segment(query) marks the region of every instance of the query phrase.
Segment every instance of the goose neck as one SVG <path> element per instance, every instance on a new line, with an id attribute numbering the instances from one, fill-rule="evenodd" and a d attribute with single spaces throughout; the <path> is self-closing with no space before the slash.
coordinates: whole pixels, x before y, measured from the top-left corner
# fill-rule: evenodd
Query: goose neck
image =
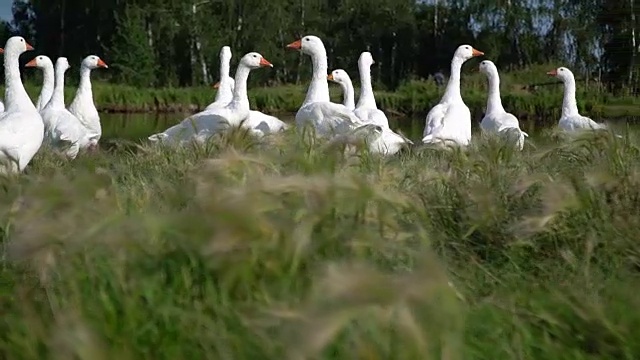
<path id="1" fill-rule="evenodd" d="M 5 111 L 22 110 L 32 109 L 35 111 L 35 106 L 31 101 L 27 93 L 21 80 L 19 68 L 19 54 L 9 51 L 5 51 L 4 56 L 5 86 Z"/>
<path id="2" fill-rule="evenodd" d="M 222 56 L 221 57 L 220 70 L 219 74 L 221 81 L 222 79 L 226 79 L 229 77 L 230 69 L 230 60 L 228 57 Z"/>
<path id="3" fill-rule="evenodd" d="M 576 98 L 576 85 L 574 79 L 566 79 L 564 82 L 564 92 L 562 110 L 561 117 L 571 116 L 578 115 L 578 110 Z"/>
<path id="4" fill-rule="evenodd" d="M 327 71 L 328 67 L 327 62 L 326 51 L 319 51 L 312 54 L 311 55 L 313 71 L 312 79 L 306 97 L 302 106 L 315 102 L 328 102 L 330 101 L 327 77 Z"/>
<path id="5" fill-rule="evenodd" d="M 460 87 L 461 68 L 464 61 L 458 57 L 454 57 L 451 62 L 451 74 L 443 98 L 451 100 L 462 100 L 461 96 Z"/>
<path id="6" fill-rule="evenodd" d="M 65 70 L 59 68 L 55 73 L 55 84 L 52 97 L 50 101 L 52 105 L 57 108 L 64 108 L 64 84 Z"/>
<path id="7" fill-rule="evenodd" d="M 500 82 L 498 73 L 494 71 L 487 74 L 488 88 L 488 93 L 486 109 L 486 114 L 498 112 L 505 112 L 504 108 L 501 101 L 500 88 Z"/>
<path id="8" fill-rule="evenodd" d="M 351 81 L 345 81 L 340 83 L 341 86 L 343 91 L 343 105 L 349 109 L 349 110 L 353 110 L 355 109 L 354 90 L 353 85 Z"/>
<path id="9" fill-rule="evenodd" d="M 247 92 L 247 82 L 249 74 L 251 69 L 244 64 L 240 63 L 237 68 L 235 76 L 235 86 L 232 100 L 229 106 L 235 109 L 249 110 L 249 102 Z"/>
<path id="10" fill-rule="evenodd" d="M 361 86 L 360 97 L 357 106 L 358 108 L 362 107 L 371 108 L 377 108 L 377 107 L 372 87 L 370 66 L 368 66 L 360 62 L 359 62 L 358 66 L 360 75 Z"/>
<path id="11" fill-rule="evenodd" d="M 43 83 L 41 91 L 39 96 L 38 103 L 38 111 L 45 107 L 52 95 L 54 86 L 54 68 L 50 65 L 46 65 L 42 68 L 43 74 Z"/>
<path id="12" fill-rule="evenodd" d="M 89 99 L 93 101 L 92 87 L 91 80 L 91 69 L 82 65 L 80 73 L 80 81 L 77 93 L 82 99 Z"/>

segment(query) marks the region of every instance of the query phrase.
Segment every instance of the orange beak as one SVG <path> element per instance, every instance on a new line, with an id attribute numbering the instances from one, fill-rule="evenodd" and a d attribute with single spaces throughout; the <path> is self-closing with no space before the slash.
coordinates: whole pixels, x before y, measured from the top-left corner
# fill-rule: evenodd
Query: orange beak
<path id="1" fill-rule="evenodd" d="M 25 42 L 26 48 L 29 52 L 30 51 L 34 50 L 34 49 L 29 43 Z"/>
<path id="2" fill-rule="evenodd" d="M 98 67 L 107 68 L 108 68 L 108 66 L 103 60 L 99 58 L 97 64 Z"/>
<path id="3" fill-rule="evenodd" d="M 557 76 L 557 70 L 554 69 L 554 70 L 547 72 L 547 75 L 553 76 Z"/>
<path id="4" fill-rule="evenodd" d="M 213 88 L 218 89 L 220 86 L 220 82 L 218 82 L 214 84 L 213 87 Z"/>
<path id="5" fill-rule="evenodd" d="M 4 49 L 2 48 L 0 48 L 0 54 L 3 54 L 4 53 Z"/>
<path id="6" fill-rule="evenodd" d="M 329 74 L 327 77 L 328 80 L 330 81 L 334 81 L 334 78 L 332 74 Z"/>
<path id="7" fill-rule="evenodd" d="M 273 65 L 268 61 L 264 58 L 261 58 L 259 63 L 261 67 L 273 67 Z"/>
<path id="8" fill-rule="evenodd" d="M 287 45 L 286 48 L 296 50 L 300 50 L 302 46 L 302 42 L 301 40 L 297 40 Z"/>
<path id="9" fill-rule="evenodd" d="M 25 65 L 27 67 L 36 67 L 37 65 L 36 58 L 34 58 Z"/>
<path id="10" fill-rule="evenodd" d="M 472 56 L 476 57 L 479 56 L 483 56 L 484 54 L 484 52 L 482 52 L 474 48 L 472 48 Z"/>

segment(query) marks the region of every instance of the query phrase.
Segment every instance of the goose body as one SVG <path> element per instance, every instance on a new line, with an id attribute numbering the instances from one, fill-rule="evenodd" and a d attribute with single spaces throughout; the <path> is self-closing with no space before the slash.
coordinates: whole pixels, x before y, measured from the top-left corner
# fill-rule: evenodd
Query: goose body
<path id="1" fill-rule="evenodd" d="M 44 134 L 44 126 L 42 118 L 25 90 L 20 77 L 19 64 L 19 56 L 26 51 L 34 49 L 22 37 L 14 36 L 7 40 L 4 50 L 5 92 L 5 111 L 0 114 L 0 172 L 5 174 L 22 172 L 30 162 L 42 145 Z"/>
<path id="2" fill-rule="evenodd" d="M 553 76 L 563 82 L 564 88 L 564 93 L 560 121 L 559 119 L 558 127 L 562 130 L 568 132 L 572 132 L 584 130 L 592 130 L 607 129 L 606 124 L 600 124 L 585 116 L 579 114 L 576 97 L 576 85 L 573 73 L 567 67 L 560 67 L 547 73 L 548 75 Z"/>
<path id="3" fill-rule="evenodd" d="M 209 110 L 225 107 L 232 99 L 235 86 L 235 80 L 229 76 L 230 60 L 232 56 L 230 47 L 224 46 L 221 51 L 220 56 L 220 81 L 213 86 L 219 89 L 214 102 L 204 109 Z M 272 133 L 282 131 L 288 128 L 288 125 L 276 117 L 254 110 L 250 110 L 248 118 L 240 125 L 244 128 L 249 129 L 252 134 L 259 137 Z"/>
<path id="4" fill-rule="evenodd" d="M 367 123 L 365 119 L 360 119 L 366 124 L 356 128 L 348 133 L 345 138 L 350 138 L 357 139 L 359 138 L 367 140 L 369 152 L 385 155 L 391 155 L 397 153 L 405 146 L 412 143 L 411 141 L 391 130 L 388 125 L 385 126 L 371 122 Z M 353 103 L 354 95 L 354 91 L 350 77 L 343 69 L 335 69 L 327 78 L 329 80 L 340 84 L 343 91 L 343 98 L 347 108 Z M 387 119 L 383 112 L 384 119 Z"/>
<path id="5" fill-rule="evenodd" d="M 461 68 L 464 62 L 473 57 L 485 54 L 475 49 L 469 45 L 461 45 L 457 49 L 451 62 L 451 75 L 448 82 L 446 90 L 439 103 L 431 109 L 427 115 L 425 127 L 422 142 L 426 144 L 449 144 L 461 146 L 465 146 L 469 144 L 471 137 L 471 112 L 462 99 L 460 91 L 460 78 Z"/>
<path id="6" fill-rule="evenodd" d="M 45 127 L 45 139 L 46 143 L 61 151 L 70 159 L 75 159 L 81 149 L 84 149 L 90 146 L 90 137 L 81 123 L 79 119 L 65 108 L 64 99 L 64 80 L 65 72 L 70 68 L 67 58 L 61 57 L 57 59 L 55 67 L 55 84 L 52 96 L 50 100 L 41 112 Z M 31 66 L 39 66 L 38 61 L 38 57 L 30 62 Z"/>
<path id="7" fill-rule="evenodd" d="M 372 87 L 370 67 L 375 63 L 370 52 L 363 52 L 359 58 L 358 63 L 361 85 L 361 93 L 354 111 L 357 117 L 364 122 L 377 125 L 387 129 L 389 126 L 388 120 L 384 112 L 378 109 Z"/>
<path id="8" fill-rule="evenodd" d="M 245 55 L 241 60 L 236 71 L 235 78 L 235 84 L 232 101 L 228 103 L 225 107 L 206 110 L 191 116 L 185 119 L 180 123 L 171 127 L 163 132 L 152 135 L 148 138 L 153 142 L 161 142 L 173 144 L 181 144 L 195 140 L 203 140 L 230 127 L 239 126 L 249 117 L 250 112 L 249 103 L 247 95 L 247 80 L 251 70 L 261 67 L 274 66 L 261 55 L 254 52 Z"/>
<path id="9" fill-rule="evenodd" d="M 78 119 L 84 128 L 90 139 L 92 148 L 97 147 L 102 133 L 100 117 L 94 102 L 93 97 L 91 81 L 91 71 L 100 68 L 108 68 L 108 66 L 100 57 L 93 55 L 88 55 L 82 62 L 80 68 L 80 83 L 75 96 L 67 110 Z"/>
<path id="10" fill-rule="evenodd" d="M 309 86 L 305 99 L 303 103 L 297 112 L 295 118 L 297 127 L 301 129 L 307 126 L 313 126 L 316 136 L 325 137 L 329 137 L 339 134 L 344 134 L 349 132 L 364 124 L 360 120 L 354 113 L 342 104 L 335 104 L 330 101 L 327 77 L 327 70 L 328 72 L 326 50 L 321 39 L 315 36 L 310 35 L 302 38 L 287 45 L 287 48 L 297 50 L 311 57 L 313 69 L 312 81 Z"/>
<path id="11" fill-rule="evenodd" d="M 241 125 L 245 128 L 250 129 L 251 133 L 256 136 L 261 137 L 266 135 L 283 131 L 289 128 L 289 126 L 281 120 L 276 117 L 269 115 L 263 113 L 259 111 L 251 110 L 248 119 Z"/>
<path id="12" fill-rule="evenodd" d="M 480 124 L 481 129 L 485 133 L 498 135 L 502 137 L 513 141 L 516 148 L 522 151 L 525 139 L 529 135 L 521 130 L 519 121 L 513 114 L 506 112 L 502 104 L 500 93 L 500 82 L 497 68 L 494 63 L 488 60 L 485 60 L 480 63 L 479 70 L 487 76 L 488 84 L 488 92 L 487 103 L 484 116 Z"/>

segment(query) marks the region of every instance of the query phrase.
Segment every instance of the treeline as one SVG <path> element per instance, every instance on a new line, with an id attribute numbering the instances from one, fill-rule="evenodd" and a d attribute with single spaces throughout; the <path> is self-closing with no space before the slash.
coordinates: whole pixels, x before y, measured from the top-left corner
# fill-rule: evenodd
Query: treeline
<path id="1" fill-rule="evenodd" d="M 378 87 L 390 89 L 411 78 L 426 78 L 440 70 L 447 74 L 452 51 L 461 43 L 470 43 L 483 51 L 503 70 L 526 67 L 537 62 L 569 65 L 582 76 L 603 81 L 613 88 L 638 89 L 637 33 L 639 7 L 635 6 L 634 0 L 532 1 L 473 0 L 431 1 L 399 0 L 54 0 L 15 0 L 13 7 L 14 18 L 6 31 L 21 34 L 34 43 L 38 52 L 51 56 L 66 56 L 75 63 L 90 52 L 100 55 L 111 65 L 113 70 L 99 75 L 115 82 L 144 87 L 167 86 L 187 86 L 211 83 L 217 79 L 218 53 L 221 46 L 230 45 L 234 53 L 234 64 L 244 52 L 257 50 L 277 66 L 271 71 L 255 72 L 251 82 L 263 84 L 289 83 L 307 79 L 310 72 L 308 58 L 284 51 L 284 46 L 302 34 L 315 34 L 322 37 L 327 47 L 330 67 L 342 67 L 357 77 L 356 62 L 360 51 L 370 50 L 376 60 L 373 72 Z"/>

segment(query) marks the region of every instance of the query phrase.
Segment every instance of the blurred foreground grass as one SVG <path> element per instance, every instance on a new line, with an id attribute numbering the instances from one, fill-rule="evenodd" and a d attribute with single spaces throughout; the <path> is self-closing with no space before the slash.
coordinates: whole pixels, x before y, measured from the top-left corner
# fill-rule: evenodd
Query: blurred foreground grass
<path id="1" fill-rule="evenodd" d="M 411 150 L 387 160 L 360 153 L 351 157 L 334 148 L 310 145 L 291 132 L 259 144 L 236 131 L 205 146 L 175 151 L 123 144 L 69 163 L 52 154 L 40 153 L 24 177 L 1 180 L 2 259 L 0 273 L 0 357 L 4 359 L 410 359 L 636 359 L 640 357 L 639 304 L 640 140 L 634 133 L 617 140 L 605 132 L 566 142 L 555 137 L 551 143 L 528 144 L 523 153 L 514 153 L 491 139 L 477 140 L 469 151 Z"/>

